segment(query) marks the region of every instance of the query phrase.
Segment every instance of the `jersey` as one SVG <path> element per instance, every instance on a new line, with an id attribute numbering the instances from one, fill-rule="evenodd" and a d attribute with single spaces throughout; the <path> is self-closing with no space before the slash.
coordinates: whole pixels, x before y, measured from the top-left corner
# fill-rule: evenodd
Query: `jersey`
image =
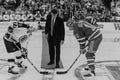
<path id="1" fill-rule="evenodd" d="M 22 23 L 14 23 L 10 26 L 9 26 L 7 31 L 3 37 L 4 42 L 7 52 L 10 53 L 18 51 L 23 47 L 26 48 L 27 47 L 27 43 L 29 39 L 29 35 L 28 31 L 29 29 L 29 25 Z M 21 39 L 22 36 L 23 41 L 20 41 Z"/>
<path id="2" fill-rule="evenodd" d="M 85 48 L 87 46 L 87 42 L 90 40 L 93 40 L 100 36 L 101 34 L 100 30 L 99 29 L 98 30 L 96 26 L 86 21 L 81 21 L 73 23 L 74 30 L 74 34 L 78 41 L 81 47 L 81 48 Z"/>
<path id="3" fill-rule="evenodd" d="M 26 25 L 28 24 L 20 23 L 16 23 L 18 24 L 13 23 L 13 25 L 8 27 L 8 29 L 5 35 L 4 34 L 4 38 L 8 41 L 16 43 L 19 42 L 19 41 L 21 37 L 26 35 L 26 36 L 30 35 L 27 33 L 30 26 Z"/>

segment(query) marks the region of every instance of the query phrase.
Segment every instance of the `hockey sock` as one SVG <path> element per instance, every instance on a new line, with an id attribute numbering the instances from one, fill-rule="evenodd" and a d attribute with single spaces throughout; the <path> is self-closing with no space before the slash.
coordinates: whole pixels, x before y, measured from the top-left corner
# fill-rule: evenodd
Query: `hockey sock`
<path id="1" fill-rule="evenodd" d="M 10 69 L 11 68 L 15 66 L 15 59 L 8 59 Z"/>
<path id="2" fill-rule="evenodd" d="M 86 57 L 88 66 L 92 72 L 93 71 L 95 70 L 95 65 L 94 64 L 95 60 L 95 56 L 94 53 L 86 53 Z"/>

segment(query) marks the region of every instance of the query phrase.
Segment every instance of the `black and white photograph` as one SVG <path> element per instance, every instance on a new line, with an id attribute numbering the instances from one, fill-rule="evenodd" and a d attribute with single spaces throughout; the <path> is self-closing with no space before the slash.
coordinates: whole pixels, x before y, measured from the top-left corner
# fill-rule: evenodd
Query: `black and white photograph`
<path id="1" fill-rule="evenodd" d="M 120 80 L 120 0 L 0 0 L 0 80 Z"/>

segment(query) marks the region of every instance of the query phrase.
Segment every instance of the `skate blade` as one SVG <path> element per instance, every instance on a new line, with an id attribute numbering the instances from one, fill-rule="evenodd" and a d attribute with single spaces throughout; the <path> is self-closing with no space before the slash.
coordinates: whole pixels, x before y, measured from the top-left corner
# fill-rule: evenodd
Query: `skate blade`
<path id="1" fill-rule="evenodd" d="M 10 78 L 7 80 L 16 80 L 20 77 L 25 73 L 27 69 L 22 69 L 18 72 L 20 73 L 16 75 L 14 75 Z"/>
<path id="2" fill-rule="evenodd" d="M 95 80 L 95 76 L 91 74 L 89 75 L 91 76 L 85 76 L 83 75 L 84 80 Z"/>

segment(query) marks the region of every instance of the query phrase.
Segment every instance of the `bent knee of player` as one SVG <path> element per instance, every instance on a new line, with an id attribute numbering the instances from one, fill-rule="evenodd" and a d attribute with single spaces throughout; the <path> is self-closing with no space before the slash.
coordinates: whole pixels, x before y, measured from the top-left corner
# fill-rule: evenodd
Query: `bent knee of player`
<path id="1" fill-rule="evenodd" d="M 21 51 L 17 51 L 15 55 L 15 61 L 18 62 L 18 63 L 23 61 L 23 59 Z"/>

